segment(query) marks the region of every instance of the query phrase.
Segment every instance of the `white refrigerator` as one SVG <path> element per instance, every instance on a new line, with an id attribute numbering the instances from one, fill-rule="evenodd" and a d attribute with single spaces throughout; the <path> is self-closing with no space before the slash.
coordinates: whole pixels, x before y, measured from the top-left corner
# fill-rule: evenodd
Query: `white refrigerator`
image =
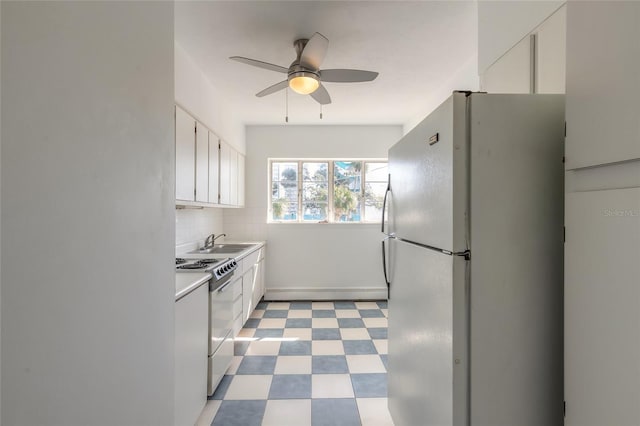
<path id="1" fill-rule="evenodd" d="M 456 92 L 389 150 L 389 186 L 385 202 L 387 213 L 382 222 L 384 271 L 389 288 L 389 339 L 388 404 L 395 426 L 551 426 L 563 424 L 563 209 L 564 97 L 560 95 L 508 95 Z"/>

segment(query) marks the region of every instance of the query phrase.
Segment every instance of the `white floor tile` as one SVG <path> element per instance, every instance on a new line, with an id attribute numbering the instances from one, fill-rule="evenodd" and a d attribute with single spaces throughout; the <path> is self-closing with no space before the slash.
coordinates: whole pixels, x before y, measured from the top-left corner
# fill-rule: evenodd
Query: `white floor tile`
<path id="1" fill-rule="evenodd" d="M 379 309 L 379 307 L 376 302 L 355 302 L 356 307 L 359 309 Z"/>
<path id="2" fill-rule="evenodd" d="M 263 419 L 262 426 L 311 426 L 311 399 L 300 399 L 296 400 L 268 400 Z"/>
<path id="3" fill-rule="evenodd" d="M 312 341 L 312 355 L 343 355 L 345 354 L 343 345 L 341 340 L 321 340 L 319 341 Z"/>
<path id="4" fill-rule="evenodd" d="M 274 374 L 312 374 L 312 356 L 281 356 L 277 358 Z"/>
<path id="5" fill-rule="evenodd" d="M 199 417 L 194 426 L 210 426 L 220 406 L 222 401 L 218 400 L 208 400 Z"/>
<path id="6" fill-rule="evenodd" d="M 360 415 L 362 426 L 395 426 L 387 407 L 387 398 L 358 398 L 356 401 Z"/>
<path id="7" fill-rule="evenodd" d="M 385 318 L 363 318 L 364 325 L 368 328 L 378 328 L 387 327 L 388 325 L 388 320 Z"/>
<path id="8" fill-rule="evenodd" d="M 388 354 L 388 340 L 384 339 L 380 339 L 378 340 L 373 340 L 373 342 L 379 354 Z"/>
<path id="9" fill-rule="evenodd" d="M 340 330 L 342 340 L 371 340 L 370 336 L 366 328 L 344 328 Z"/>
<path id="10" fill-rule="evenodd" d="M 334 305 L 333 302 L 312 302 L 312 309 L 317 310 L 329 310 L 334 309 Z"/>
<path id="11" fill-rule="evenodd" d="M 290 310 L 288 313 L 288 318 L 312 318 L 312 311 L 310 310 Z"/>
<path id="12" fill-rule="evenodd" d="M 284 328 L 286 323 L 286 319 L 264 318 L 259 322 L 258 328 L 262 329 L 265 328 Z"/>
<path id="13" fill-rule="evenodd" d="M 251 342 L 247 350 L 245 355 L 278 355 L 280 349 L 281 341 L 275 341 L 261 340 L 257 341 Z"/>
<path id="14" fill-rule="evenodd" d="M 336 317 L 339 318 L 360 318 L 360 313 L 355 309 L 347 309 L 345 310 L 336 310 Z"/>
<path id="15" fill-rule="evenodd" d="M 272 379 L 272 375 L 235 375 L 233 378 L 225 395 L 225 400 L 254 400 L 267 399 Z"/>
<path id="16" fill-rule="evenodd" d="M 350 376 L 349 374 L 317 374 L 312 376 L 312 398 L 353 398 L 354 394 Z"/>
<path id="17" fill-rule="evenodd" d="M 263 317 L 265 311 L 263 310 L 255 310 L 251 313 L 250 318 L 254 318 L 259 319 Z"/>
<path id="18" fill-rule="evenodd" d="M 339 327 L 338 322 L 336 318 L 313 318 L 312 321 L 312 328 L 337 328 Z"/>
<path id="19" fill-rule="evenodd" d="M 252 328 L 244 328 L 240 330 L 237 337 L 253 337 L 256 329 Z"/>
<path id="20" fill-rule="evenodd" d="M 288 328 L 284 330 L 283 337 L 287 339 L 306 340 L 312 340 L 312 329 L 308 328 Z"/>
<path id="21" fill-rule="evenodd" d="M 347 355 L 346 358 L 350 373 L 354 374 L 359 373 L 385 373 L 386 370 L 382 361 L 378 355 Z"/>

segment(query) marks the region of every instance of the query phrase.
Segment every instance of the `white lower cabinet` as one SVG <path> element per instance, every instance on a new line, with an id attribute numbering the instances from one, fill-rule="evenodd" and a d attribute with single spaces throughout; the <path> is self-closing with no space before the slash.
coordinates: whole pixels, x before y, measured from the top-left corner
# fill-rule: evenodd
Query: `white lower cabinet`
<path id="1" fill-rule="evenodd" d="M 205 284 L 183 298 L 177 301 L 175 305 L 175 404 L 175 425 L 193 425 L 196 421 L 207 400 L 207 363 L 208 341 L 208 285 Z M 233 347 L 231 343 L 231 355 L 233 355 Z"/>
<path id="2" fill-rule="evenodd" d="M 233 338 L 237 337 L 244 324 L 243 309 L 243 295 L 242 276 L 237 272 L 235 273 L 238 274 L 234 277 L 234 281 L 232 285 L 232 290 L 234 299 L 232 308 L 233 312 L 234 319 L 232 328 Z M 242 271 L 242 259 L 238 263 L 238 271 Z"/>
<path id="3" fill-rule="evenodd" d="M 214 355 L 208 358 L 209 365 L 208 367 L 211 372 L 210 379 L 207 390 L 209 395 L 212 395 L 232 362 L 234 354 L 234 349 L 232 331 L 230 331 L 225 339 L 219 346 Z M 186 425 L 194 424 L 195 420 L 191 423 L 182 423 Z"/>

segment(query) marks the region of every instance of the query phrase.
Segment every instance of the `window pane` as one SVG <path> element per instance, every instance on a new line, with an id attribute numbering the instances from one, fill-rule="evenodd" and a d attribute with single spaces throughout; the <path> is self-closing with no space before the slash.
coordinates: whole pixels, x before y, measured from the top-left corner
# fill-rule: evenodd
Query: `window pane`
<path id="1" fill-rule="evenodd" d="M 297 221 L 298 199 L 298 164 L 293 162 L 272 162 L 272 219 L 280 221 Z"/>
<path id="2" fill-rule="evenodd" d="M 302 164 L 303 174 L 303 181 L 315 181 L 326 182 L 328 179 L 328 163 L 325 162 L 321 163 L 310 163 L 306 162 Z"/>
<path id="3" fill-rule="evenodd" d="M 365 165 L 365 182 L 386 182 L 388 179 L 388 173 L 387 162 L 380 163 L 367 162 Z"/>
<path id="4" fill-rule="evenodd" d="M 365 195 L 364 199 L 365 207 L 365 221 L 372 222 L 380 222 L 382 218 L 382 214 L 383 200 L 387 185 L 387 182 L 367 182 L 365 185 Z"/>
<path id="5" fill-rule="evenodd" d="M 360 221 L 360 202 L 362 162 L 358 161 L 336 161 L 334 164 L 334 188 L 333 199 L 334 217 L 335 221 L 346 222 Z"/>
<path id="6" fill-rule="evenodd" d="M 323 221 L 327 220 L 327 213 L 328 207 L 327 202 L 303 202 L 303 220 L 308 221 Z"/>

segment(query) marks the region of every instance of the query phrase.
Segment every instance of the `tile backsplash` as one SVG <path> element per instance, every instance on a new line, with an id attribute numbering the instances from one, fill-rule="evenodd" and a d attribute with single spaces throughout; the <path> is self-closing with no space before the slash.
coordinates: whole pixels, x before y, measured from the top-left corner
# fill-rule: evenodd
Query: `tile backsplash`
<path id="1" fill-rule="evenodd" d="M 205 239 L 207 235 L 213 233 L 218 234 L 224 232 L 223 215 L 223 209 L 217 208 L 207 208 L 203 209 L 176 209 L 176 246 L 183 244 Z"/>

